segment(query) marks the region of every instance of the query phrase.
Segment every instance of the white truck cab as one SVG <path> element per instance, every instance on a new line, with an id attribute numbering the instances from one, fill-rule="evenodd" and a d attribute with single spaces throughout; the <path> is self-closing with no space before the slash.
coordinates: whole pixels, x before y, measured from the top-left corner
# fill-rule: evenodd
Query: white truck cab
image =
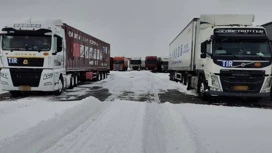
<path id="1" fill-rule="evenodd" d="M 15 94 L 19 91 L 55 91 L 61 93 L 66 85 L 65 70 L 65 54 L 66 49 L 64 48 L 65 38 L 64 30 L 61 27 L 62 23 L 59 19 L 53 22 L 35 23 L 17 23 L 8 25 L 1 29 L 1 61 L 2 68 L 1 73 L 1 82 L 2 90 L 11 91 L 12 94 Z"/>

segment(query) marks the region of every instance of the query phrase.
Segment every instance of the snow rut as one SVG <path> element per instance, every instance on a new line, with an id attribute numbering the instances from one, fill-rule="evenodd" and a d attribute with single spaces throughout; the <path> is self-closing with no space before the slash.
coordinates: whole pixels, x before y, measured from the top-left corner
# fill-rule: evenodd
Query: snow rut
<path id="1" fill-rule="evenodd" d="M 87 122 L 72 133 L 67 136 L 60 141 L 44 153 L 75 153 L 73 152 L 82 153 L 88 152 L 97 153 L 109 153 L 107 152 L 116 153 L 125 153 L 129 152 L 131 153 L 136 152 L 134 153 L 142 152 L 142 144 L 141 142 L 142 136 L 141 132 L 143 127 L 143 119 L 145 112 L 145 104 L 132 103 L 122 102 L 113 102 L 110 106 L 101 113 L 98 117 L 94 118 L 90 118 Z"/>
<path id="2" fill-rule="evenodd" d="M 187 119 L 181 113 L 177 113 L 173 107 L 175 106 L 169 103 L 161 104 L 158 94 L 160 89 L 157 85 L 161 83 L 159 78 L 155 76 L 157 74 L 152 74 L 148 76 L 151 92 L 154 93 L 154 102 L 156 103 L 151 103 L 147 105 L 145 118 L 144 119 L 144 126 L 143 133 L 144 139 L 143 146 L 143 152 L 146 153 L 154 152 L 159 153 L 167 153 L 165 152 L 178 153 L 182 152 L 187 153 L 208 153 L 205 147 L 202 143 L 198 136 L 197 131 Z"/>

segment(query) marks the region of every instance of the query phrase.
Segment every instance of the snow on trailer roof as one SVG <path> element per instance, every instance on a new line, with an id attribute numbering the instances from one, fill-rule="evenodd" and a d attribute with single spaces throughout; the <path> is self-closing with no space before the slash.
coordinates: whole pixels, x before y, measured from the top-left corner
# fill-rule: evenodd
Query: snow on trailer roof
<path id="1" fill-rule="evenodd" d="M 237 25 L 252 26 L 253 22 L 254 22 L 255 16 L 252 14 L 204 14 L 200 16 L 200 22 L 205 23 L 212 24 L 210 25 L 216 26 L 233 25 Z"/>
<path id="2" fill-rule="evenodd" d="M 48 29 L 49 27 L 56 26 L 62 26 L 63 24 L 64 23 L 60 20 L 35 20 L 29 19 L 27 20 L 19 21 L 6 24 L 5 28 L 6 27 L 23 28 L 44 28 Z"/>
<path id="3" fill-rule="evenodd" d="M 171 45 L 179 36 L 192 22 L 200 20 L 200 21 L 203 25 L 203 23 L 209 24 L 213 26 L 215 26 L 240 25 L 252 26 L 253 22 L 254 22 L 255 16 L 254 14 L 204 14 L 200 15 L 200 18 L 194 18 L 188 23 L 186 27 L 184 27 L 182 31 L 173 39 L 169 45 Z"/>

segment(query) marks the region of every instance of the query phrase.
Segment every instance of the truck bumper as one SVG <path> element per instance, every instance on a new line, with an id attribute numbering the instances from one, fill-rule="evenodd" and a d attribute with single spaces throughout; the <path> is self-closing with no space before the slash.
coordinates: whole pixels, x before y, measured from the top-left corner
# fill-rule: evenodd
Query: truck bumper
<path id="1" fill-rule="evenodd" d="M 51 91 L 55 91 L 56 89 L 55 85 L 52 82 L 52 84 L 44 86 L 38 87 L 31 87 L 27 86 L 15 87 L 12 85 L 5 85 L 1 84 L 3 92 L 4 91 L 44 91 L 48 92 Z"/>
<path id="2" fill-rule="evenodd" d="M 33 75 L 34 74 L 21 73 L 20 72 L 20 77 L 25 80 L 24 82 L 21 80 L 19 80 L 20 78 L 13 78 L 13 80 L 9 69 L 2 69 L 1 73 L 5 73 L 5 77 L 1 77 L 0 80 L 1 78 L 0 84 L 3 91 L 47 91 L 56 91 L 58 88 L 58 82 L 54 81 L 57 80 L 57 81 L 59 80 L 55 79 L 55 72 L 51 70 L 44 70 L 42 71 L 40 76 L 35 78 L 34 76 L 31 81 L 29 78 L 26 82 L 26 77 L 29 77 L 29 75 Z M 46 74 L 50 74 L 52 73 L 54 75 L 48 78 L 44 78 L 45 73 Z M 30 80 L 33 84 L 33 82 L 38 83 L 34 85 L 30 83 Z M 19 74 L 15 74 L 18 75 L 19 75 Z"/>
<path id="3" fill-rule="evenodd" d="M 214 91 L 208 91 L 207 94 L 213 96 L 220 96 L 224 97 L 222 96 L 235 97 L 253 97 L 266 98 L 270 97 L 270 92 L 268 93 L 230 93 L 226 92 Z"/>

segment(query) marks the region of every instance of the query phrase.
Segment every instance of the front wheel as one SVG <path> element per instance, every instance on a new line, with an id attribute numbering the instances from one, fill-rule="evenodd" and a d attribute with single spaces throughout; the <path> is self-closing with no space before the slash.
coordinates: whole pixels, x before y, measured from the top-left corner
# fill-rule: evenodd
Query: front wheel
<path id="1" fill-rule="evenodd" d="M 61 94 L 64 90 L 64 81 L 62 77 L 60 77 L 58 83 L 58 89 L 59 90 L 55 91 L 55 95 L 61 95 Z"/>
<path id="2" fill-rule="evenodd" d="M 198 86 L 197 92 L 199 96 L 202 100 L 207 101 L 209 100 L 209 94 L 208 96 L 206 92 L 205 92 L 207 88 L 204 81 L 202 77 L 200 77 L 198 83 L 199 81 Z"/>

